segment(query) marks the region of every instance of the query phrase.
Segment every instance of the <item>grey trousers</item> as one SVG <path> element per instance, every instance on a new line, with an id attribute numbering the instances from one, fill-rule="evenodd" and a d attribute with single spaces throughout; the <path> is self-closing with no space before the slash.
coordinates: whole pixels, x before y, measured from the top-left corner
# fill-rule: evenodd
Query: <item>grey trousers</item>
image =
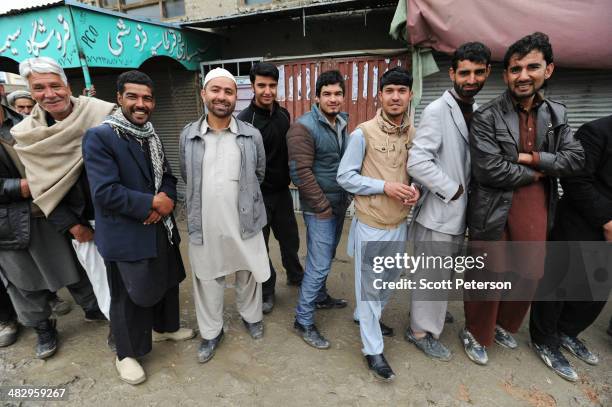
<path id="1" fill-rule="evenodd" d="M 203 339 L 213 339 L 218 336 L 223 328 L 223 311 L 225 284 L 225 276 L 210 280 L 200 280 L 193 272 L 194 299 L 199 330 Z M 243 270 L 236 272 L 235 285 L 237 308 L 242 318 L 249 323 L 259 322 L 263 319 L 262 306 L 262 284 L 257 282 L 250 271 Z"/>
<path id="2" fill-rule="evenodd" d="M 428 295 L 415 291 L 412 296 L 410 314 L 410 326 L 413 332 L 430 333 L 437 339 L 443 330 L 448 301 L 438 298 L 431 300 L 419 298 Z M 464 242 L 464 235 L 452 235 L 435 231 L 427 228 L 413 220 L 410 226 L 408 234 L 408 240 L 414 243 L 415 254 L 423 253 L 427 256 L 458 256 L 457 248 Z M 422 278 L 431 279 L 433 275 L 437 279 L 449 279 L 452 275 L 452 270 L 444 269 L 426 270 L 418 269 L 413 276 L 413 280 L 418 282 Z"/>
<path id="3" fill-rule="evenodd" d="M 23 325 L 29 327 L 33 327 L 51 316 L 52 310 L 49 304 L 49 291 L 45 290 L 29 291 L 21 289 L 8 282 L 7 291 L 10 297 L 16 312 L 19 322 Z M 98 309 L 98 304 L 91 285 L 86 275 L 83 274 L 81 280 L 76 283 L 66 287 L 78 305 L 82 307 L 84 311 L 92 311 Z"/>

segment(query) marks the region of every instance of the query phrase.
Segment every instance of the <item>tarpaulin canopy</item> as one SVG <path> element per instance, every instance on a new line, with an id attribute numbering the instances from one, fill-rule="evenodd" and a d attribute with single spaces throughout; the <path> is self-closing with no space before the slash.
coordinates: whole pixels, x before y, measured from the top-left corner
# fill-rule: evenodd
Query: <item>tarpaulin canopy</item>
<path id="1" fill-rule="evenodd" d="M 400 0 L 391 28 L 392 35 L 405 38 L 415 47 L 429 47 L 442 52 L 451 53 L 461 44 L 468 41 L 481 41 L 491 48 L 494 60 L 501 61 L 507 47 L 520 38 L 536 31 L 545 32 L 550 38 L 554 52 L 555 64 L 559 66 L 581 68 L 612 68 L 612 2 L 608 0 L 524 0 L 502 1 L 474 0 Z"/>

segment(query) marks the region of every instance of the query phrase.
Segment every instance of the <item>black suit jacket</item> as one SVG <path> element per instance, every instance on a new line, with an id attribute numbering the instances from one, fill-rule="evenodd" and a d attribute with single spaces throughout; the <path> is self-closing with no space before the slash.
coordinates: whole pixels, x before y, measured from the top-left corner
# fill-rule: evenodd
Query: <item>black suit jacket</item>
<path id="1" fill-rule="evenodd" d="M 582 144 L 585 154 L 585 167 L 579 175 L 560 179 L 564 194 L 559 204 L 555 218 L 555 225 L 552 236 L 553 240 L 580 240 L 584 241 L 597 240 L 604 240 L 603 233 L 603 225 L 612 219 L 612 115 L 587 123 L 580 127 L 575 136 Z"/>

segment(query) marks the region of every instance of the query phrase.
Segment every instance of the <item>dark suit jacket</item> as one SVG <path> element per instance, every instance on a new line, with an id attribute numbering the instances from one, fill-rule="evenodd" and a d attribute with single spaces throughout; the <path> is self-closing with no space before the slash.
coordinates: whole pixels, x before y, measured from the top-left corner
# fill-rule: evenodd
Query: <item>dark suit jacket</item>
<path id="1" fill-rule="evenodd" d="M 612 115 L 587 123 L 580 127 L 574 136 L 582 143 L 585 153 L 585 166 L 583 171 L 576 176 L 561 178 L 561 182 L 564 192 L 557 211 L 555 225 L 552 236 L 553 240 L 579 240 L 583 241 L 604 240 L 603 233 L 603 225 L 612 219 Z"/>
<path id="2" fill-rule="evenodd" d="M 140 144 L 130 137 L 126 138 L 120 137 L 107 123 L 87 130 L 83 142 L 83 156 L 95 211 L 95 241 L 102 256 L 107 261 L 134 261 L 157 257 L 156 236 L 156 226 L 143 224 L 151 209 L 155 190 L 153 175 Z M 166 193 L 171 199 L 176 200 L 176 178 L 172 175 L 167 159 L 164 164 L 164 173 L 160 190 Z"/>

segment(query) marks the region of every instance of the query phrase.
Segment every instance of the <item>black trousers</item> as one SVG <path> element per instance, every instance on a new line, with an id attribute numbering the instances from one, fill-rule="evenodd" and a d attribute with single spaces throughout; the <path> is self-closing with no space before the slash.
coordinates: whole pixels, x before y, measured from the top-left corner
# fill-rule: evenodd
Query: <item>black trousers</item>
<path id="1" fill-rule="evenodd" d="M 606 303 L 605 301 L 538 301 L 532 303 L 531 310 L 529 328 L 532 341 L 538 344 L 545 345 L 558 348 L 560 346 L 559 333 L 563 333 L 572 337 L 576 337 L 594 322 L 603 309 Z"/>
<path id="2" fill-rule="evenodd" d="M 138 358 L 147 354 L 152 350 L 152 329 L 160 333 L 177 331 L 180 326 L 179 303 L 179 284 L 167 290 L 165 296 L 157 303 L 150 307 L 143 307 L 134 303 L 130 297 L 115 263 L 109 261 L 107 269 L 111 298 L 110 310 L 111 330 L 116 343 L 117 357 L 121 360 L 126 357 Z"/>
<path id="3" fill-rule="evenodd" d="M 298 253 L 299 245 L 299 234 L 293 206 L 293 202 L 288 188 L 281 191 L 272 193 L 267 193 L 263 195 L 267 215 L 268 223 L 263 229 L 266 246 L 269 252 L 269 239 L 271 230 L 279 243 L 281 255 L 282 263 L 287 273 L 287 280 L 293 283 L 297 283 L 301 282 L 304 272 L 303 268 L 299 261 Z M 262 286 L 262 294 L 264 298 L 274 294 L 276 279 L 276 272 L 270 260 L 270 269 L 271 273 L 270 277 Z"/>
<path id="4" fill-rule="evenodd" d="M 6 288 L 0 279 L 0 323 L 5 323 L 11 321 L 16 320 L 16 313 Z"/>

